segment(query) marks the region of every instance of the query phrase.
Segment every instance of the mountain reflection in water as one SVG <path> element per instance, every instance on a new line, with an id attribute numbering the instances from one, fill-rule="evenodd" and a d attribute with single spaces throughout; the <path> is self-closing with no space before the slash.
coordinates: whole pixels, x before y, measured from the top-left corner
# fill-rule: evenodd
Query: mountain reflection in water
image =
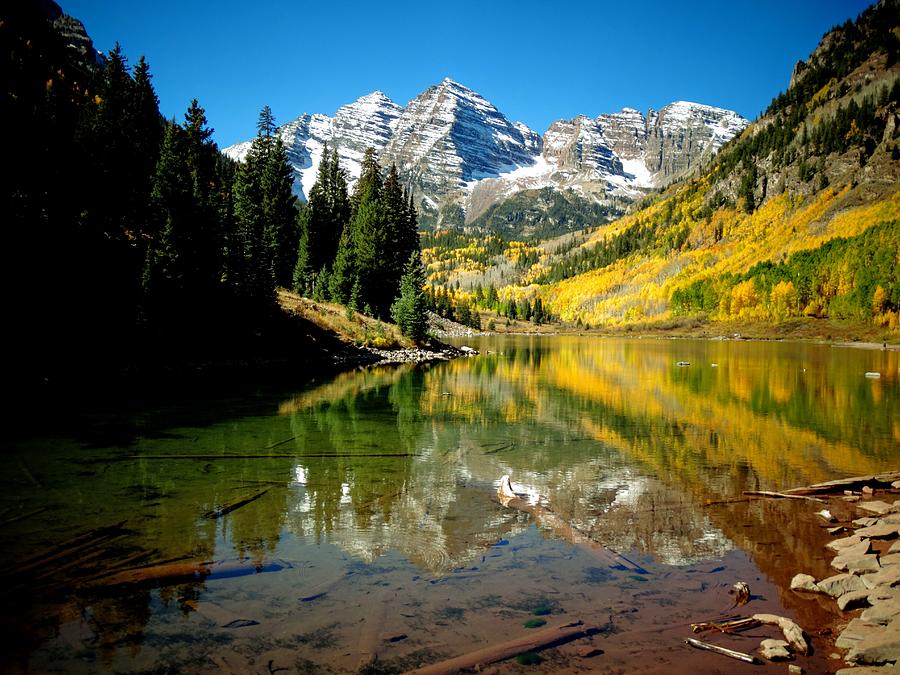
<path id="1" fill-rule="evenodd" d="M 432 583 L 486 572 L 498 542 L 529 541 L 535 525 L 547 544 L 535 545 L 533 563 L 540 569 L 542 555 L 593 556 L 617 552 L 645 564 L 683 566 L 729 557 L 735 545 L 752 553 L 762 570 L 784 566 L 755 544 L 748 528 L 778 520 L 786 530 L 802 525 L 763 506 L 740 513 L 707 508 L 707 503 L 734 500 L 745 490 L 775 489 L 896 467 L 900 442 L 899 353 L 833 348 L 824 345 L 672 340 L 620 340 L 571 337 L 497 337 L 474 340 L 482 355 L 428 367 L 408 366 L 355 371 L 276 400 L 266 396 L 150 410 L 126 416 L 99 416 L 11 442 L 3 456 L 2 550 L 6 600 L 28 609 L 2 627 L 23 638 L 10 654 L 19 666 L 40 669 L 55 658 L 74 658 L 80 649 L 115 666 L 114 653 L 152 653 L 147 633 L 155 618 L 170 631 L 195 615 L 218 626 L 253 626 L 220 610 L 243 597 L 261 597 L 277 608 L 286 594 L 312 603 L 342 582 L 347 597 L 356 592 L 348 579 L 395 575 L 409 563 Z M 115 572 L 151 567 L 160 575 L 172 565 L 210 564 L 196 579 L 108 587 Z M 498 480 L 509 474 L 525 508 L 506 508 L 495 498 Z M 215 564 L 239 565 L 244 560 L 266 573 L 216 581 Z M 563 580 L 608 579 L 608 572 L 586 574 L 576 565 Z M 796 543 L 794 556 L 815 566 L 819 554 Z M 228 592 L 210 605 L 210 594 L 224 582 Z M 168 663 L 192 669 L 184 653 Z M 509 580 L 516 566 L 490 573 Z M 287 608 L 280 620 L 298 622 Z"/>

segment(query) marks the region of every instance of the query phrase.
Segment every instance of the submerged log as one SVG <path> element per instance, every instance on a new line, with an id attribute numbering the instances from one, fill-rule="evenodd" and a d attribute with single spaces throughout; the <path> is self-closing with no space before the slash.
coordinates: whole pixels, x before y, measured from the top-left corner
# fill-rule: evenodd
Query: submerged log
<path id="1" fill-rule="evenodd" d="M 267 488 L 249 497 L 229 502 L 204 514 L 203 517 L 209 519 L 217 519 L 246 505 L 260 498 L 267 493 L 269 489 Z"/>
<path id="2" fill-rule="evenodd" d="M 230 560 L 232 561 L 207 561 L 179 562 L 135 568 L 112 573 L 95 579 L 88 585 L 92 587 L 107 587 L 144 584 L 167 585 L 189 581 L 203 581 L 209 579 L 222 579 L 275 571 L 290 568 L 291 564 L 281 561 L 271 561 L 267 563 L 257 564 L 247 561 Z"/>
<path id="3" fill-rule="evenodd" d="M 742 494 L 750 496 L 757 496 L 774 498 L 795 499 L 811 501 L 821 503 L 825 503 L 824 500 L 809 496 L 798 494 L 788 494 L 783 492 L 765 491 L 743 491 Z"/>
<path id="4" fill-rule="evenodd" d="M 484 666 L 508 659 L 527 651 L 537 651 L 597 633 L 599 629 L 595 627 L 588 627 L 578 621 L 563 624 L 537 631 L 503 643 L 487 647 L 441 662 L 410 671 L 407 675 L 447 675 L 466 669 L 479 669 Z"/>

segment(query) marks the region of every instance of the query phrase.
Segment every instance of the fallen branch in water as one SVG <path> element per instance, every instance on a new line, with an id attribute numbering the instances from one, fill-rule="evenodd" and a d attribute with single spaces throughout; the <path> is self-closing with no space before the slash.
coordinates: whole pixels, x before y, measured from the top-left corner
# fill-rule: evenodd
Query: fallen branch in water
<path id="1" fill-rule="evenodd" d="M 755 664 L 759 663 L 759 660 L 749 654 L 707 643 L 691 638 L 686 638 L 685 643 L 698 649 L 709 651 L 723 655 L 748 663 Z"/>
<path id="2" fill-rule="evenodd" d="M 757 496 L 774 498 L 795 499 L 811 501 L 821 503 L 825 503 L 825 501 L 814 497 L 797 494 L 789 494 L 780 492 L 768 491 L 743 491 L 742 494 L 750 496 Z"/>
<path id="3" fill-rule="evenodd" d="M 203 517 L 209 519 L 217 519 L 260 498 L 267 493 L 269 489 L 268 488 L 249 497 L 233 501 L 225 504 L 204 514 Z"/>
<path id="4" fill-rule="evenodd" d="M 571 622 L 534 632 L 500 644 L 487 647 L 441 662 L 410 671 L 407 675 L 447 675 L 466 669 L 478 669 L 489 664 L 505 660 L 527 651 L 537 651 L 583 637 L 589 636 L 599 632 L 598 628 L 585 626 L 580 622 Z"/>

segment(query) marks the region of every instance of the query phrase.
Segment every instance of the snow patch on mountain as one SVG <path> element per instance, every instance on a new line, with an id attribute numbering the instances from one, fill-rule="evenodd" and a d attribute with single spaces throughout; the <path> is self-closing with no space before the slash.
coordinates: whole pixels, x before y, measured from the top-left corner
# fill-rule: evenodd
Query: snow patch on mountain
<path id="1" fill-rule="evenodd" d="M 402 180 L 414 190 L 422 206 L 435 211 L 446 200 L 468 203 L 476 200 L 482 208 L 488 199 L 502 199 L 520 190 L 546 188 L 573 189 L 600 202 L 613 196 L 635 199 L 649 189 L 662 187 L 693 168 L 749 124 L 733 111 L 680 100 L 645 115 L 631 107 L 592 118 L 584 116 L 554 122 L 542 136 L 520 122 L 511 122 L 492 104 L 476 92 L 446 77 L 401 107 L 382 92 L 374 91 L 337 110 L 333 116 L 305 114 L 278 129 L 295 173 L 295 190 L 303 200 L 310 193 L 325 148 L 335 149 L 352 185 L 359 176 L 365 148 L 374 147 L 383 166 L 397 164 Z M 243 142 L 223 150 L 229 156 L 240 161 L 247 153 L 251 142 Z"/>

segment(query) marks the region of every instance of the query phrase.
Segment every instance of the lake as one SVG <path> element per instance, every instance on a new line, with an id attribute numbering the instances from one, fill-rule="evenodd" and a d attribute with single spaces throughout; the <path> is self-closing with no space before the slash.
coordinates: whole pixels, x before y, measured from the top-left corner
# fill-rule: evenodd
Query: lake
<path id="1" fill-rule="evenodd" d="M 829 575 L 824 526 L 811 502 L 743 498 L 744 490 L 776 490 L 846 476 L 899 468 L 900 457 L 900 353 L 810 344 L 724 340 L 617 339 L 567 336 L 490 336 L 466 340 L 482 354 L 436 365 L 372 368 L 302 384 L 289 391 L 254 390 L 241 397 L 160 404 L 137 410 L 70 415 L 60 410 L 45 410 L 47 425 L 5 443 L 0 500 L 2 535 L 4 672 L 399 672 L 526 634 L 534 624 L 580 620 L 599 629 L 595 637 L 542 653 L 539 665 L 503 664 L 502 672 L 732 672 L 751 667 L 684 646 L 690 623 L 742 611 L 769 611 L 796 618 L 812 637 L 837 614 L 833 603 L 811 601 L 785 590 L 795 572 Z M 749 607 L 732 610 L 728 591 L 736 581 L 747 581 L 753 595 Z M 499 479 L 508 474 L 520 497 L 507 507 L 496 498 Z M 753 652 L 759 639 L 725 636 L 722 644 Z M 799 662 L 813 672 L 828 667 L 822 649 Z M 587 658 L 577 652 L 586 643 L 604 652 Z"/>

